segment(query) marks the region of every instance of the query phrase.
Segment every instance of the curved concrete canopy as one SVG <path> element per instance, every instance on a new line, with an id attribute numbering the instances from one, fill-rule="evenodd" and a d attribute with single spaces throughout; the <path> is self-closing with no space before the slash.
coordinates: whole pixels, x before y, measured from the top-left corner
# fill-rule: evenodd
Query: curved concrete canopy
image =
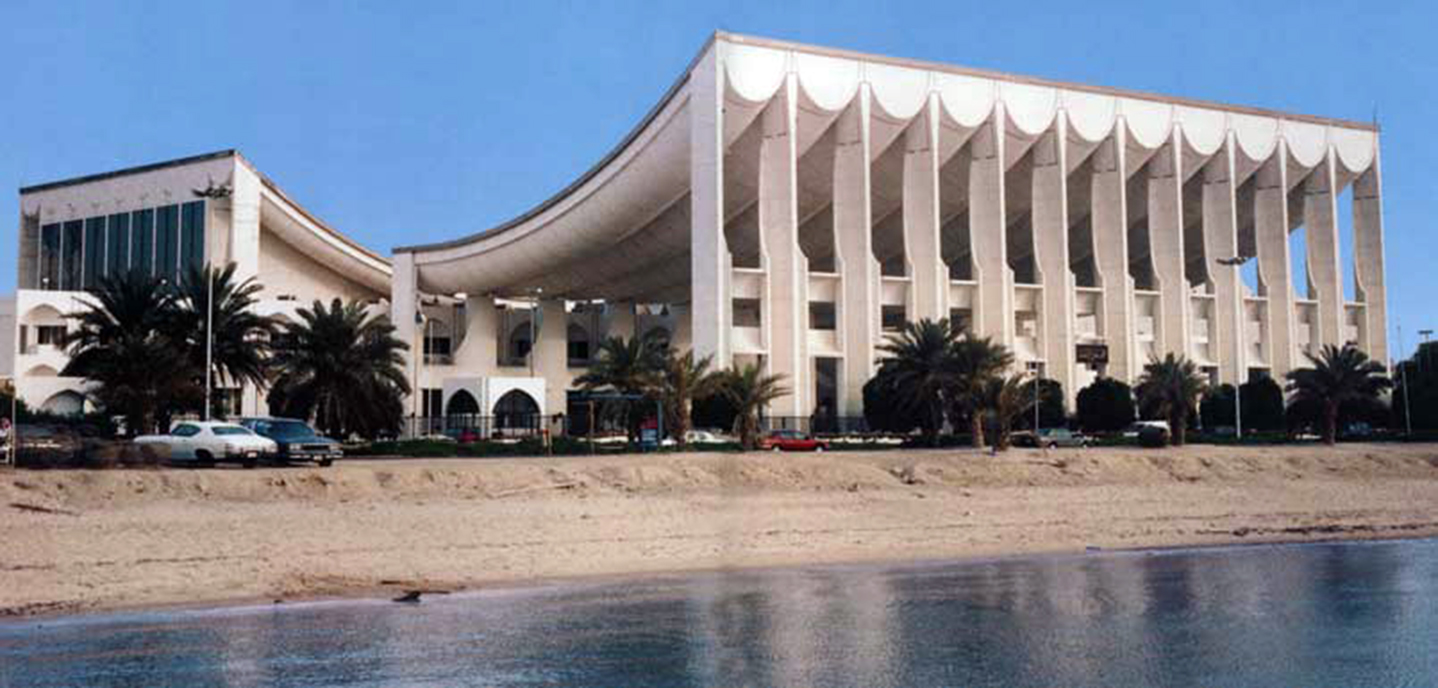
<path id="1" fill-rule="evenodd" d="M 690 281 L 689 177 L 691 138 L 690 105 L 692 69 L 713 52 L 723 105 L 723 145 L 729 165 L 742 166 L 758 152 L 758 139 L 744 136 L 761 126 L 765 112 L 795 93 L 799 188 L 814 188 L 824 180 L 804 176 L 832 174 L 830 166 L 805 163 L 805 152 L 822 142 L 831 152 L 834 140 L 824 134 L 840 124 L 841 114 L 868 99 L 875 189 L 887 185 L 882 155 L 930 112 L 940 113 L 940 146 L 947 156 L 956 153 L 973 132 L 992 124 L 998 107 L 1005 111 L 1004 125 L 1013 142 L 1005 154 L 1014 165 L 1028 145 L 1064 121 L 1075 150 L 1088 150 L 1124 129 L 1128 143 L 1149 154 L 1167 144 L 1178 126 L 1188 173 L 1220 150 L 1231 134 L 1243 156 L 1258 164 L 1276 154 L 1285 139 L 1294 161 L 1306 165 L 1332 148 L 1341 164 L 1355 176 L 1373 163 L 1377 128 L 1366 124 L 926 63 L 721 33 L 717 33 L 647 116 L 613 151 L 571 185 L 527 213 L 490 230 L 449 242 L 396 248 L 397 253 L 413 253 L 416 287 L 424 292 L 510 295 L 542 293 L 549 297 L 687 301 Z M 753 190 L 739 187 L 725 190 L 725 217 L 736 223 L 754 204 Z M 933 94 L 938 110 L 926 108 Z M 784 87 L 791 74 L 797 88 Z"/>

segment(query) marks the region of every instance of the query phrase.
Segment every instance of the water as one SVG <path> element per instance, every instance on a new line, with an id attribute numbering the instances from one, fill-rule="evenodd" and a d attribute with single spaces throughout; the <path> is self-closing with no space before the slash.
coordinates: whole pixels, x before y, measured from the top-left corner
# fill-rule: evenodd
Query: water
<path id="1" fill-rule="evenodd" d="M 684 576 L 619 583 L 569 585 L 449 596 L 410 606 L 374 601 L 328 602 L 231 609 L 94 616 L 0 624 L 0 686 L 710 686 L 1438 686 L 1438 541 L 1425 541 L 1250 547 L 1153 553 L 1111 553 L 899 567 L 825 567 Z"/>

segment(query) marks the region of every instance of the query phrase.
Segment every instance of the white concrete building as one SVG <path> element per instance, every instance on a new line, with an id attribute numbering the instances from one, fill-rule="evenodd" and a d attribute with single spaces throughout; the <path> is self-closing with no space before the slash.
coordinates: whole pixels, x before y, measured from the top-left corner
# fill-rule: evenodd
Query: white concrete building
<path id="1" fill-rule="evenodd" d="M 304 210 L 236 151 L 231 150 L 22 188 L 16 294 L 0 312 L 0 337 L 20 398 L 35 408 L 65 413 L 80 411 L 86 402 L 84 380 L 60 375 L 69 359 L 58 343 L 71 324 L 64 315 L 80 309 L 101 277 L 135 267 L 173 281 L 192 264 L 237 264 L 237 280 L 253 277 L 263 286 L 257 312 L 285 317 L 316 299 L 361 299 L 384 305 L 390 290 L 390 262 L 351 241 Z M 236 411 L 253 414 L 266 410 L 259 390 L 234 388 L 220 391 Z"/>
<path id="2" fill-rule="evenodd" d="M 445 243 L 395 248 L 392 310 L 401 332 L 430 353 L 414 360 L 417 415 L 441 415 L 464 389 L 463 406 L 488 415 L 501 392 L 528 378 L 534 407 L 555 414 L 598 337 L 664 327 L 677 342 L 724 363 L 747 359 L 788 377 L 794 393 L 769 409 L 774 417 L 861 416 L 862 394 L 886 331 L 905 320 L 949 317 L 1010 347 L 1022 363 L 1062 383 L 1069 399 L 1100 374 L 1133 381 L 1146 361 L 1171 350 L 1197 360 L 1217 382 L 1236 382 L 1256 374 L 1283 375 L 1320 344 L 1352 342 L 1386 361 L 1383 239 L 1377 130 L 1371 125 L 883 57 L 720 33 L 709 41 L 661 101 L 615 150 L 557 196 L 500 227 Z M 1351 195 L 1351 217 L 1337 213 L 1343 194 Z M 1299 261 L 1290 252 L 1300 236 L 1306 248 Z M 1345 262 L 1356 278 L 1345 298 Z"/>

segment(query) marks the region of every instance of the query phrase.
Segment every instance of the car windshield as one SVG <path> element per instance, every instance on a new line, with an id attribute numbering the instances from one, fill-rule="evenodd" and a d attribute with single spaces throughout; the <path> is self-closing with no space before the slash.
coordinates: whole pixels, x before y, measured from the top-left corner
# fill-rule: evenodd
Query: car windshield
<path id="1" fill-rule="evenodd" d="M 255 429 L 265 436 L 278 439 L 307 438 L 316 436 L 315 432 L 305 423 L 297 421 L 265 421 L 256 424 Z"/>
<path id="2" fill-rule="evenodd" d="M 212 429 L 213 434 L 219 436 L 248 435 L 252 434 L 249 430 L 240 426 L 214 426 Z"/>

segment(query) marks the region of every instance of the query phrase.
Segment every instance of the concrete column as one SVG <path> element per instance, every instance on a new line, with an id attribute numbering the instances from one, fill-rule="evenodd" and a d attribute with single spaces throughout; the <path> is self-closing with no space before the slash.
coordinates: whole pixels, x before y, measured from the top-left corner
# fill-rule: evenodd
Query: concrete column
<path id="1" fill-rule="evenodd" d="M 1095 257 L 1103 291 L 1103 312 L 1105 339 L 1109 352 L 1108 375 L 1132 383 L 1136 377 L 1134 349 L 1133 296 L 1133 283 L 1128 271 L 1127 226 L 1127 172 L 1125 168 L 1126 125 L 1121 118 L 1115 124 L 1113 134 L 1093 153 L 1092 224 L 1096 247 Z"/>
<path id="2" fill-rule="evenodd" d="M 636 323 L 635 304 L 631 302 L 611 302 L 609 306 L 609 320 L 604 334 L 604 338 L 619 337 L 628 340 L 636 335 Z"/>
<path id="3" fill-rule="evenodd" d="M 1273 378 L 1282 380 L 1293 367 L 1293 343 L 1295 335 L 1295 309 L 1289 246 L 1289 225 L 1287 195 L 1287 144 L 1280 140 L 1273 156 L 1256 172 L 1255 189 L 1255 228 L 1257 243 L 1258 267 L 1267 298 L 1267 350 Z"/>
<path id="4" fill-rule="evenodd" d="M 1169 352 L 1186 355 L 1190 352 L 1189 339 L 1189 291 L 1185 273 L 1182 200 L 1182 177 L 1180 173 L 1182 142 L 1181 127 L 1175 124 L 1170 140 L 1151 162 L 1148 195 L 1151 248 L 1157 284 L 1160 294 L 1160 307 L 1158 352 L 1162 355 Z M 1136 362 L 1138 368 L 1145 362 Z"/>
<path id="5" fill-rule="evenodd" d="M 1237 237 L 1234 158 L 1235 141 L 1233 132 L 1229 131 L 1223 148 L 1209 162 L 1201 174 L 1205 174 L 1202 200 L 1205 255 L 1211 264 L 1207 267 L 1215 288 L 1215 315 L 1217 336 L 1213 353 L 1219 364 L 1220 382 L 1238 385 L 1244 380 L 1246 367 L 1242 342 L 1242 312 L 1239 268 L 1217 264 L 1217 260 L 1237 256 Z"/>
<path id="6" fill-rule="evenodd" d="M 1066 156 L 1067 118 L 1061 111 L 1052 129 L 1043 135 L 1032 151 L 1034 167 L 1033 180 L 1032 217 L 1038 265 L 1042 275 L 1044 355 L 1047 362 L 1046 377 L 1059 381 L 1064 391 L 1066 405 L 1071 408 L 1077 391 L 1074 387 L 1074 340 L 1075 280 L 1069 266 Z"/>
<path id="7" fill-rule="evenodd" d="M 409 345 L 409 350 L 402 353 L 411 387 L 419 387 L 418 364 L 421 358 L 422 346 L 416 319 L 418 301 L 417 276 L 413 252 L 397 252 L 392 259 L 392 281 L 390 306 L 391 310 L 390 320 L 396 329 L 395 337 Z M 412 392 L 407 410 L 415 415 L 420 413 L 420 396 L 416 388 Z"/>
<path id="8" fill-rule="evenodd" d="M 1308 179 L 1305 200 L 1305 216 L 1308 272 L 1318 300 L 1319 346 L 1331 344 L 1342 346 L 1343 342 L 1344 297 L 1339 248 L 1339 236 L 1336 220 L 1336 176 L 1334 155 L 1331 147 L 1323 160 Z"/>
<path id="9" fill-rule="evenodd" d="M 870 140 L 870 92 L 867 84 L 861 84 L 857 96 L 836 122 L 836 139 L 834 169 L 833 210 L 836 241 L 836 268 L 842 283 L 837 312 L 844 358 L 838 377 L 839 414 L 845 416 L 862 416 L 862 387 L 873 375 L 875 338 L 877 330 L 878 295 L 873 286 L 880 269 L 871 249 Z"/>
<path id="10" fill-rule="evenodd" d="M 996 342 L 1012 348 L 1014 339 L 1013 302 L 1014 275 L 1007 263 L 1005 191 L 1004 186 L 1004 132 L 1006 119 L 1003 102 L 998 102 L 988 123 L 974 135 L 969 183 L 970 219 L 975 278 L 977 285 L 974 320 L 976 334 L 992 337 Z"/>
<path id="11" fill-rule="evenodd" d="M 498 366 L 498 356 L 500 317 L 492 298 L 487 296 L 467 296 L 465 310 L 466 330 L 464 340 L 454 356 L 456 370 L 464 371 L 466 375 L 485 376 L 493 375 Z"/>
<path id="12" fill-rule="evenodd" d="M 782 88 L 761 114 L 763 131 L 760 155 L 758 194 L 759 232 L 765 255 L 767 306 L 768 354 L 766 360 L 769 374 L 782 376 L 791 393 L 771 404 L 769 413 L 779 416 L 808 415 L 807 399 L 810 385 L 805 343 L 807 322 L 799 316 L 807 314 L 807 266 L 798 243 L 797 174 L 796 132 L 797 128 L 797 75 L 790 73 Z"/>
<path id="13" fill-rule="evenodd" d="M 931 93 L 926 107 L 906 130 L 903 184 L 902 190 L 904 243 L 912 290 L 910 298 L 913 308 L 908 320 L 916 321 L 922 318 L 937 319 L 947 317 L 947 268 L 943 261 L 940 246 L 938 156 L 939 99 L 936 93 Z"/>
<path id="14" fill-rule="evenodd" d="M 713 355 L 716 367 L 723 368 L 729 364 L 729 318 L 730 304 L 728 254 L 723 228 L 723 138 L 722 115 L 723 71 L 718 64 L 718 44 L 703 55 L 690 74 L 690 100 L 688 106 L 691 130 L 690 172 L 691 234 L 691 313 L 695 354 L 699 356 Z"/>
<path id="15" fill-rule="evenodd" d="M 235 279 L 237 284 L 247 279 L 257 277 L 259 272 L 260 208 L 263 185 L 258 176 L 236 158 L 234 168 L 230 205 L 231 209 L 229 246 L 231 259 L 236 263 Z"/>
<path id="16" fill-rule="evenodd" d="M 1373 161 L 1369 169 L 1353 183 L 1353 224 L 1356 266 L 1355 273 L 1359 287 L 1357 295 L 1365 305 L 1367 353 L 1374 360 L 1386 362 L 1388 355 L 1386 333 L 1386 281 L 1384 259 L 1383 215 L 1381 193 L 1381 176 L 1378 152 L 1375 149 Z"/>
<path id="17" fill-rule="evenodd" d="M 566 392 L 568 388 L 570 377 L 568 368 L 567 347 L 568 320 L 565 302 L 561 300 L 545 300 L 540 303 L 537 339 L 534 346 L 536 375 L 545 378 L 545 408 L 547 413 L 555 413 L 567 408 Z"/>

